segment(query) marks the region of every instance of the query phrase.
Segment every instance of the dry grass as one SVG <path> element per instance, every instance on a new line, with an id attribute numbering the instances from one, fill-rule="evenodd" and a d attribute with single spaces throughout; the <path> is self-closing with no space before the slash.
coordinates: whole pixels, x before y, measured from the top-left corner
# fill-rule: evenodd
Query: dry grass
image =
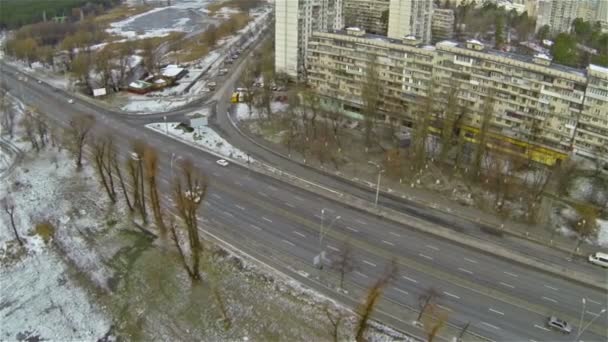
<path id="1" fill-rule="evenodd" d="M 131 7 L 126 5 L 122 5 L 112 9 L 106 13 L 95 18 L 95 21 L 99 24 L 103 26 L 109 26 L 110 23 L 122 20 L 128 17 L 133 16 L 148 11 L 153 8 L 150 6 L 137 6 Z"/>
<path id="2" fill-rule="evenodd" d="M 225 7 L 231 7 L 240 9 L 249 7 L 251 2 L 253 2 L 253 0 L 228 0 L 224 1 L 221 1 L 213 3 L 207 6 L 207 8 L 212 16 L 214 14 L 218 11 Z"/>

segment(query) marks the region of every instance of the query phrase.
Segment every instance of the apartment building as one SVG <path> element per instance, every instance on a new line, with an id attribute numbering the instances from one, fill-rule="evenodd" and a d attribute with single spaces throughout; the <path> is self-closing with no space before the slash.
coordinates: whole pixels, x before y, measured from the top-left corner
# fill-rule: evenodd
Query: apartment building
<path id="1" fill-rule="evenodd" d="M 434 8 L 432 16 L 432 41 L 436 42 L 453 38 L 455 17 L 453 9 L 440 9 Z"/>
<path id="2" fill-rule="evenodd" d="M 388 31 L 388 17 L 390 0 L 343 0 L 344 12 L 344 23 L 346 27 L 358 27 L 363 29 L 370 33 L 382 35 L 386 35 Z"/>
<path id="3" fill-rule="evenodd" d="M 343 24 L 342 17 L 342 0 L 275 0 L 275 68 L 277 72 L 282 72 L 294 78 L 302 76 L 306 69 L 305 64 L 306 49 L 308 45 L 308 40 L 313 31 L 325 31 L 342 28 Z"/>
<path id="4" fill-rule="evenodd" d="M 401 39 L 408 36 L 414 36 L 427 44 L 431 42 L 431 30 L 433 10 L 433 0 L 390 0 L 388 28 L 388 38 Z"/>
<path id="5" fill-rule="evenodd" d="M 515 55 L 489 49 L 479 42 L 472 40 L 464 44 L 446 41 L 430 46 L 423 46 L 410 39 L 398 40 L 366 34 L 362 29 L 329 33 L 315 33 L 310 41 L 308 60 L 308 82 L 323 97 L 322 104 L 354 117 L 360 117 L 362 108 L 361 91 L 366 78 L 365 71 L 371 61 L 375 63 L 381 85 L 382 103 L 380 110 L 387 120 L 395 120 L 405 126 L 411 126 L 415 119 L 413 109 L 430 94 L 439 103 L 447 98 L 451 88 L 456 87 L 460 106 L 465 109 L 458 125 L 462 136 L 474 143 L 478 135 L 484 103 L 492 99 L 493 113 L 489 146 L 548 164 L 553 164 L 567 158 L 572 151 L 582 155 L 597 157 L 597 149 L 608 144 L 608 86 L 608 69 L 591 66 L 586 70 L 574 69 L 552 63 L 550 57 L 543 55 L 532 56 Z M 441 113 L 437 112 L 434 124 L 441 128 Z M 608 159 L 608 154 L 601 157 Z"/>
<path id="6" fill-rule="evenodd" d="M 552 34 L 557 34 L 563 32 L 570 32 L 572 22 L 578 15 L 578 9 L 580 2 L 571 0 L 539 0 L 537 11 L 536 32 L 543 26 L 548 25 Z"/>

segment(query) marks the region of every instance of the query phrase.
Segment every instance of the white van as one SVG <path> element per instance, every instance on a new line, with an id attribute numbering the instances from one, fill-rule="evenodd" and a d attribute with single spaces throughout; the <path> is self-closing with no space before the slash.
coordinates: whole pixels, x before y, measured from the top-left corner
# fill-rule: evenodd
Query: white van
<path id="1" fill-rule="evenodd" d="M 593 254 L 589 255 L 588 259 L 590 263 L 598 265 L 603 267 L 608 268 L 608 254 L 600 252 L 598 252 Z"/>

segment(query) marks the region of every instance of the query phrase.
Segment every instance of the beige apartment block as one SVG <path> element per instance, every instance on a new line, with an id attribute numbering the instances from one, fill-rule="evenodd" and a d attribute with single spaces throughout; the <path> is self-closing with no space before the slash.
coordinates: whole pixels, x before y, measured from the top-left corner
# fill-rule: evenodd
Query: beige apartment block
<path id="1" fill-rule="evenodd" d="M 455 17 L 453 9 L 434 9 L 432 17 L 432 41 L 435 42 L 452 38 L 454 33 L 454 27 Z"/>
<path id="2" fill-rule="evenodd" d="M 490 49 L 474 39 L 464 44 L 444 41 L 432 46 L 421 46 L 419 41 L 390 39 L 368 34 L 361 30 L 349 30 L 332 33 L 314 33 L 310 41 L 308 56 L 308 79 L 311 86 L 323 95 L 322 105 L 333 107 L 353 117 L 361 117 L 362 100 L 361 96 L 362 86 L 366 80 L 366 69 L 373 62 L 381 84 L 382 103 L 379 114 L 388 119 L 397 120 L 401 125 L 412 126 L 415 106 L 430 94 L 439 103 L 445 100 L 451 88 L 457 87 L 460 106 L 466 110 L 459 121 L 460 133 L 474 143 L 479 132 L 482 109 L 485 102 L 492 98 L 493 106 L 489 144 L 498 149 L 548 164 L 553 164 L 567 158 L 571 152 L 596 159 L 598 148 L 605 147 L 608 136 L 607 69 L 591 66 L 586 70 L 574 69 L 552 63 L 550 57 L 544 55 L 530 56 L 510 54 Z M 442 112 L 438 109 L 434 123 L 435 128 L 441 128 Z"/>
<path id="3" fill-rule="evenodd" d="M 386 35 L 388 28 L 388 13 L 390 0 L 343 0 L 344 23 L 346 27 L 358 27 L 375 34 Z"/>

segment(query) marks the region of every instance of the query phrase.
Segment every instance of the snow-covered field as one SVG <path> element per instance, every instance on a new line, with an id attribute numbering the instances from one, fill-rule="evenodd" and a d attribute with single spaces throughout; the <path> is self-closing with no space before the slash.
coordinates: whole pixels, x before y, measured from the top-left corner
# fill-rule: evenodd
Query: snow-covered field
<path id="1" fill-rule="evenodd" d="M 234 113 L 234 117 L 237 121 L 259 119 L 260 117 L 259 111 L 256 108 L 252 107 L 250 112 L 248 105 L 243 103 L 239 103 L 235 105 Z M 288 108 L 288 103 L 284 102 L 278 102 L 276 101 L 271 103 L 271 109 L 273 113 L 278 113 L 284 111 Z"/>

